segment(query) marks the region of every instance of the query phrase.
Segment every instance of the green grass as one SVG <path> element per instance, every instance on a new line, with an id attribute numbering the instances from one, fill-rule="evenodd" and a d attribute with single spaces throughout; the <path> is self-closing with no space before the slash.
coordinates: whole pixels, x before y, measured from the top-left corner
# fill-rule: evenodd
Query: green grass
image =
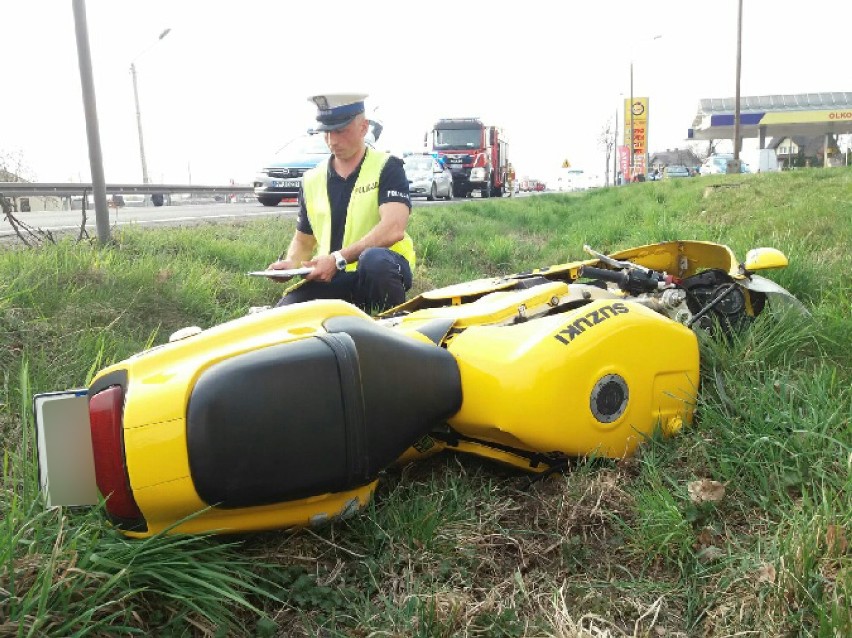
<path id="1" fill-rule="evenodd" d="M 188 325 L 210 326 L 275 300 L 281 286 L 243 275 L 270 262 L 290 240 L 292 220 L 270 220 L 157 230 L 130 229 L 116 234 L 116 245 L 101 249 L 68 241 L 39 248 L 0 250 L 0 434 L 4 446 L 0 506 L 0 636 L 84 635 L 409 636 L 728 636 L 737 634 L 830 637 L 852 634 L 852 357 L 852 171 L 835 169 L 647 183 L 586 193 L 484 201 L 415 209 L 410 230 L 419 252 L 414 291 L 581 258 L 583 243 L 605 252 L 669 239 L 697 239 L 726 243 L 741 257 L 753 246 L 774 246 L 789 255 L 790 267 L 768 275 L 806 303 L 810 318 L 792 312 L 761 315 L 748 332 L 723 343 L 702 339 L 702 383 L 696 424 L 674 439 L 650 438 L 636 457 L 617 462 L 588 459 L 541 481 L 475 458 L 447 455 L 386 473 L 369 508 L 352 519 L 315 531 L 297 530 L 226 538 L 160 536 L 144 541 L 128 541 L 106 525 L 100 511 L 44 511 L 39 501 L 30 402 L 33 392 L 84 386 L 95 372 Z M 721 502 L 695 504 L 690 500 L 689 483 L 710 478 L 726 486 Z"/>

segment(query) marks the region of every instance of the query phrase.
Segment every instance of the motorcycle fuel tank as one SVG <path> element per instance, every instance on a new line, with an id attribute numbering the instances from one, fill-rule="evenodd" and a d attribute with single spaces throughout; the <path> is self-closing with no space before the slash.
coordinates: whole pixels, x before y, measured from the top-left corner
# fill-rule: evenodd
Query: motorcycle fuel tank
<path id="1" fill-rule="evenodd" d="M 575 310 L 513 325 L 473 326 L 451 338 L 447 348 L 458 360 L 464 391 L 462 407 L 447 423 L 466 438 L 522 451 L 573 456 L 598 455 L 615 458 L 631 454 L 642 439 L 659 427 L 670 434 L 692 420 L 699 379 L 699 353 L 695 333 L 639 304 L 614 300 L 598 300 Z"/>

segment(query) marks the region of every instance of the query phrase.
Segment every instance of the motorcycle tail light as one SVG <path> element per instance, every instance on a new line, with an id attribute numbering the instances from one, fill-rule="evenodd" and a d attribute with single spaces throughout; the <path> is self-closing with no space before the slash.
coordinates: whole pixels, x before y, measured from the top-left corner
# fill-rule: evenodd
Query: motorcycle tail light
<path id="1" fill-rule="evenodd" d="M 106 497 L 106 510 L 109 515 L 116 518 L 118 523 L 131 523 L 144 519 L 133 496 L 126 467 L 122 433 L 123 417 L 124 391 L 122 387 L 116 385 L 107 388 L 92 396 L 89 402 L 89 411 L 95 468 L 96 482 L 100 493 Z"/>

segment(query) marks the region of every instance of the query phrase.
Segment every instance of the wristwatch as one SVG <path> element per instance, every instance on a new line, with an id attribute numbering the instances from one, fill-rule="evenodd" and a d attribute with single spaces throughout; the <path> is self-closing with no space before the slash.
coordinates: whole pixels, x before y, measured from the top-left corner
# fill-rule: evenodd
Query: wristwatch
<path id="1" fill-rule="evenodd" d="M 347 263 L 346 259 L 342 255 L 340 251 L 335 251 L 330 254 L 335 259 L 335 263 L 338 271 L 342 271 L 346 269 Z"/>

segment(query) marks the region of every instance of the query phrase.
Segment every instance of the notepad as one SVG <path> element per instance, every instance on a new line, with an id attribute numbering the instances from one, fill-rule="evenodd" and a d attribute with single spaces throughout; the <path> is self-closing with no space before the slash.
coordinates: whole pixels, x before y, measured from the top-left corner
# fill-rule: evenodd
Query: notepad
<path id="1" fill-rule="evenodd" d="M 301 268 L 283 269 L 278 270 L 272 269 L 257 271 L 246 273 L 251 276 L 261 276 L 277 278 L 297 276 L 298 275 L 304 275 L 310 273 L 313 269 L 310 267 L 299 267 Z"/>

